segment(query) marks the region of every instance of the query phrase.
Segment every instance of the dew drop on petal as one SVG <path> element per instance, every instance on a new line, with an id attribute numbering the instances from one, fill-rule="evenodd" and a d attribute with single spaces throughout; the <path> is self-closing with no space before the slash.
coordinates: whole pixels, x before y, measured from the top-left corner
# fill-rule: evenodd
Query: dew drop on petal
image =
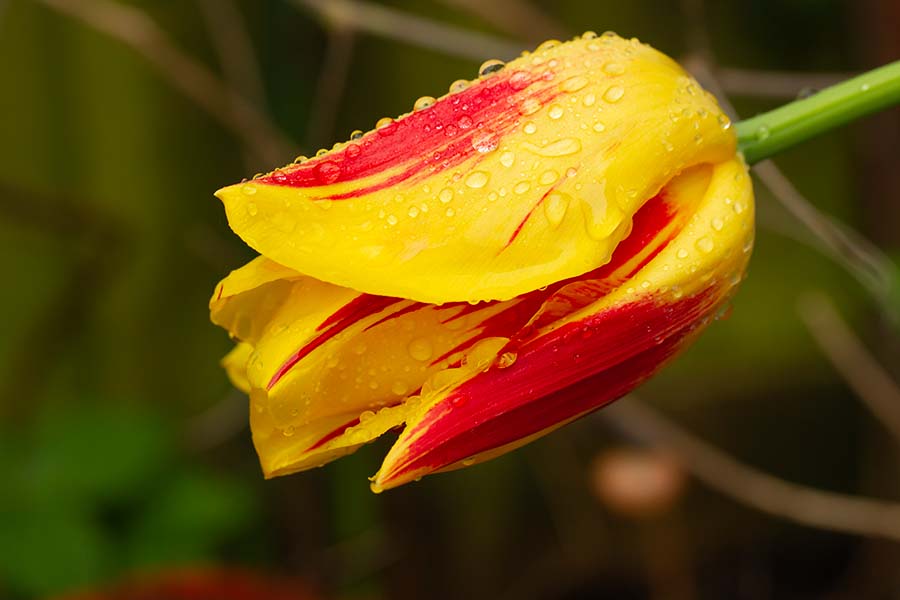
<path id="1" fill-rule="evenodd" d="M 585 107 L 589 107 L 595 104 L 596 100 L 596 96 L 592 93 L 587 93 L 584 97 L 582 101 Z"/>
<path id="2" fill-rule="evenodd" d="M 247 206 L 247 210 L 248 214 L 252 217 L 257 215 L 258 213 L 258 209 L 257 205 L 253 202 L 248 202 Z"/>
<path id="3" fill-rule="evenodd" d="M 545 157 L 555 157 L 571 155 L 580 151 L 582 147 L 579 139 L 575 138 L 562 138 L 540 146 L 529 143 L 522 144 L 522 147 L 532 153 Z"/>
<path id="4" fill-rule="evenodd" d="M 410 342 L 407 349 L 409 354 L 414 360 L 425 361 L 431 358 L 433 351 L 431 342 L 426 338 L 416 338 Z"/>
<path id="5" fill-rule="evenodd" d="M 606 127 L 602 122 L 598 121 L 598 122 L 594 123 L 593 128 L 592 126 L 593 131 L 599 133 L 605 131 Z"/>
<path id="6" fill-rule="evenodd" d="M 563 116 L 564 112 L 561 106 L 557 105 L 551 106 L 548 114 L 551 119 L 558 119 Z"/>
<path id="7" fill-rule="evenodd" d="M 444 204 L 448 203 L 452 200 L 454 193 L 451 188 L 443 188 L 440 192 L 438 196 L 439 200 Z"/>
<path id="8" fill-rule="evenodd" d="M 603 96 L 604 100 L 610 103 L 615 103 L 619 101 L 623 97 L 625 92 L 623 88 L 619 86 L 612 86 L 607 89 Z"/>
<path id="9" fill-rule="evenodd" d="M 250 196 L 254 195 L 257 191 L 256 185 L 250 184 L 246 184 L 241 187 L 242 193 L 246 195 Z"/>
<path id="10" fill-rule="evenodd" d="M 711 227 L 716 231 L 720 231 L 724 228 L 724 223 L 722 219 L 718 217 L 716 217 L 711 220 Z"/>
<path id="11" fill-rule="evenodd" d="M 708 236 L 703 236 L 697 240 L 695 244 L 698 249 L 703 253 L 707 253 L 711 252 L 714 248 L 714 242 Z"/>
<path id="12" fill-rule="evenodd" d="M 518 194 L 523 194 L 529 190 L 531 186 L 529 182 L 525 181 L 521 181 L 514 186 L 513 191 Z"/>
<path id="13" fill-rule="evenodd" d="M 559 175 L 556 171 L 552 170 L 547 170 L 541 174 L 539 179 L 539 183 L 543 185 L 548 185 L 553 183 L 559 179 Z"/>
<path id="14" fill-rule="evenodd" d="M 450 85 L 449 90 L 450 93 L 457 93 L 469 87 L 470 83 L 469 81 L 461 79 L 455 81 Z"/>
<path id="15" fill-rule="evenodd" d="M 585 76 L 578 75 L 569 78 L 560 85 L 562 89 L 567 92 L 574 92 L 579 90 L 583 88 L 588 84 L 588 80 Z"/>
<path id="16" fill-rule="evenodd" d="M 554 192 L 548 195 L 544 203 L 544 208 L 545 216 L 553 227 L 558 226 L 563 220 L 568 209 L 569 203 L 568 195 L 558 192 Z"/>
<path id="17" fill-rule="evenodd" d="M 478 71 L 480 76 L 485 76 L 496 72 L 500 70 L 505 66 L 504 62 L 496 59 L 492 59 L 486 61 L 480 66 Z"/>
<path id="18" fill-rule="evenodd" d="M 688 255 L 688 251 L 683 248 L 678 250 L 676 254 L 677 258 L 681 259 L 685 259 Z"/>
<path id="19" fill-rule="evenodd" d="M 523 126 L 523 130 L 525 134 L 530 134 L 528 135 L 535 133 L 536 129 L 536 126 L 534 122 L 528 122 Z"/>
<path id="20" fill-rule="evenodd" d="M 605 73 L 612 76 L 624 74 L 626 68 L 620 63 L 612 61 L 605 64 L 602 68 Z"/>
<path id="21" fill-rule="evenodd" d="M 499 137 L 493 131 L 484 131 L 475 134 L 472 139 L 472 145 L 475 150 L 482 154 L 491 152 L 497 148 L 499 141 Z"/>
<path id="22" fill-rule="evenodd" d="M 515 155 L 509 151 L 505 151 L 500 156 L 500 163 L 505 167 L 511 167 L 514 163 L 515 159 Z"/>
<path id="23" fill-rule="evenodd" d="M 423 96 L 418 98 L 414 104 L 414 110 L 418 111 L 427 108 L 431 106 L 436 102 L 435 98 L 430 96 Z"/>
<path id="24" fill-rule="evenodd" d="M 469 187 L 475 189 L 479 189 L 485 186 L 489 179 L 489 174 L 484 171 L 473 171 L 465 178 L 465 184 Z"/>

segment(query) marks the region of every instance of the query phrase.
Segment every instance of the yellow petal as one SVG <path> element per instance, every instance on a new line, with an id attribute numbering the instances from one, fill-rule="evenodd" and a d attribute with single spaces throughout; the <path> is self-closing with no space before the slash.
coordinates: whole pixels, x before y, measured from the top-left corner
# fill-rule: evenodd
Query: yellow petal
<path id="1" fill-rule="evenodd" d="M 675 175 L 695 165 L 722 163 L 734 155 L 735 139 L 715 101 L 667 57 L 642 44 L 610 36 L 545 45 L 467 87 L 303 164 L 289 165 L 262 178 L 219 190 L 231 227 L 252 247 L 279 263 L 317 279 L 368 293 L 434 303 L 507 299 L 596 268 L 608 262 L 617 244 L 628 234 L 634 213 Z"/>

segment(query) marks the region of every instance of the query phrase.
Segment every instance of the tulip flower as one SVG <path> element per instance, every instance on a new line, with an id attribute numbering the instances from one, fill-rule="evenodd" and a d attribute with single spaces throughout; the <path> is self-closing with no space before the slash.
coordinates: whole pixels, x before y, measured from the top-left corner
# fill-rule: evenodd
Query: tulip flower
<path id="1" fill-rule="evenodd" d="M 253 439 L 267 478 L 309 469 L 349 453 L 389 431 L 401 431 L 371 484 L 375 491 L 498 456 L 585 415 L 629 392 L 687 346 L 729 301 L 744 274 L 754 238 L 752 186 L 729 121 L 712 97 L 667 56 L 633 40 L 589 34 L 568 43 L 549 42 L 505 65 L 490 60 L 474 82 L 457 81 L 441 99 L 420 98 L 411 114 L 380 121 L 375 129 L 314 157 L 219 191 L 231 228 L 261 255 L 219 283 L 210 302 L 212 318 L 238 341 L 223 363 L 234 384 L 249 393 Z"/>

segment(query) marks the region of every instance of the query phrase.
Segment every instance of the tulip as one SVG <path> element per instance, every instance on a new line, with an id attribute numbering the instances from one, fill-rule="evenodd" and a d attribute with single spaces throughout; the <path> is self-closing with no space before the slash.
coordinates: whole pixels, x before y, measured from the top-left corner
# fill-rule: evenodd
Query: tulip
<path id="1" fill-rule="evenodd" d="M 251 429 L 264 474 L 269 478 L 320 466 L 396 428 L 400 435 L 371 484 L 377 492 L 437 472 L 481 462 L 521 446 L 628 393 L 684 348 L 726 305 L 743 276 L 753 241 L 753 199 L 750 181 L 729 122 L 713 98 L 668 57 L 634 40 L 588 34 L 569 43 L 549 42 L 507 64 L 489 61 L 474 82 L 456 82 L 444 98 L 420 98 L 414 111 L 395 120 L 384 119 L 372 130 L 317 156 L 218 191 L 232 229 L 261 255 L 219 283 L 210 302 L 212 318 L 239 342 L 223 363 L 234 385 L 249 393 Z"/>

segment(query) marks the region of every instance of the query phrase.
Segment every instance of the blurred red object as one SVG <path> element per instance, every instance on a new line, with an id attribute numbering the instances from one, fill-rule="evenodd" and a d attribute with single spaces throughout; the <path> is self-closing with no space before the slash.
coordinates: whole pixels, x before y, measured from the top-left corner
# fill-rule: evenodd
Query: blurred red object
<path id="1" fill-rule="evenodd" d="M 312 591 L 311 586 L 304 581 L 294 578 L 279 577 L 238 568 L 201 568 L 197 569 L 181 569 L 141 575 L 105 589 L 88 591 L 62 597 L 56 600 L 322 600 L 322 596 Z"/>

